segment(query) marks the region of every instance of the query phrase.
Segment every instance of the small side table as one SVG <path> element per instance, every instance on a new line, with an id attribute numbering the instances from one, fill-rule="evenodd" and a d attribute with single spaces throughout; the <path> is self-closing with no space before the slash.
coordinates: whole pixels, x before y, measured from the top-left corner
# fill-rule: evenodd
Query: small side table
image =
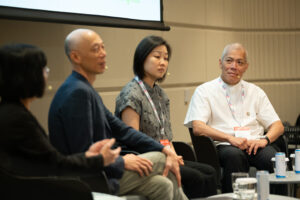
<path id="1" fill-rule="evenodd" d="M 286 177 L 284 178 L 276 178 L 276 177 L 275 173 L 270 174 L 269 177 L 269 182 L 273 184 L 287 184 L 288 186 L 288 195 L 290 196 L 294 196 L 294 193 L 296 184 L 300 183 L 300 174 L 297 174 L 293 171 L 287 171 L 286 173 Z"/>

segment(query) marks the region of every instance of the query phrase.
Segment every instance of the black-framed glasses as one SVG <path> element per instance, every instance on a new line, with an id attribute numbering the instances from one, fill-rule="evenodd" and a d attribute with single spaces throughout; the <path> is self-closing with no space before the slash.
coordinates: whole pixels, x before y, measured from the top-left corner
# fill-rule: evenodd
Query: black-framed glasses
<path id="1" fill-rule="evenodd" d="M 243 59 L 234 59 L 229 57 L 225 59 L 225 63 L 229 65 L 230 65 L 235 62 L 235 64 L 236 62 L 238 66 L 244 66 L 247 62 Z"/>

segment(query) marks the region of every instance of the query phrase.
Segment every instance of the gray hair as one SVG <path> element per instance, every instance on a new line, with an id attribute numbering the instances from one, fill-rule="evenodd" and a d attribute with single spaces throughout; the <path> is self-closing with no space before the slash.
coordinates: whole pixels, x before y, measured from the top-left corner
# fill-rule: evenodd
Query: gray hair
<path id="1" fill-rule="evenodd" d="M 221 60 L 222 62 L 227 55 L 230 50 L 234 50 L 238 49 L 244 51 L 244 58 L 247 64 L 248 62 L 248 53 L 247 51 L 242 44 L 238 43 L 233 43 L 226 45 L 224 49 L 222 55 Z"/>

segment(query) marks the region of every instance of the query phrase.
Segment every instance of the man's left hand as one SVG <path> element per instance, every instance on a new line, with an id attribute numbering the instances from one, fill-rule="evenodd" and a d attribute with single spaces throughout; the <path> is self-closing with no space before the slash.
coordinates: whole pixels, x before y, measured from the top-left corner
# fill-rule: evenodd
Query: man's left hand
<path id="1" fill-rule="evenodd" d="M 255 155 L 256 155 L 258 148 L 264 148 L 266 147 L 268 143 L 267 140 L 263 140 L 261 139 L 259 140 L 248 140 L 248 146 L 247 150 L 246 150 L 249 155 L 251 155 L 252 152 L 254 156 Z"/>

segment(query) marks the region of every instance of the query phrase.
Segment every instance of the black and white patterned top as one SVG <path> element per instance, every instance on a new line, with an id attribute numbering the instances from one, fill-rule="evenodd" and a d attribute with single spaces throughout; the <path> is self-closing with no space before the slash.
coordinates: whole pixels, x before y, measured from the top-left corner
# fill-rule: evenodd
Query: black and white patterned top
<path id="1" fill-rule="evenodd" d="M 145 94 L 142 90 L 138 83 L 133 79 L 122 89 L 120 93 L 116 99 L 115 115 L 120 118 L 122 112 L 126 107 L 130 107 L 138 113 L 140 117 L 140 131 L 146 134 L 154 139 L 158 141 L 161 139 L 169 139 L 171 142 L 173 138 L 171 127 L 170 118 L 170 108 L 169 99 L 166 94 L 156 83 L 152 89 L 147 83 L 143 82 L 157 110 L 159 116 L 161 121 L 164 121 L 164 127 L 165 133 L 164 135 L 160 134 L 161 126 L 156 117 L 150 103 Z M 164 118 L 164 120 L 161 119 L 162 115 Z"/>

